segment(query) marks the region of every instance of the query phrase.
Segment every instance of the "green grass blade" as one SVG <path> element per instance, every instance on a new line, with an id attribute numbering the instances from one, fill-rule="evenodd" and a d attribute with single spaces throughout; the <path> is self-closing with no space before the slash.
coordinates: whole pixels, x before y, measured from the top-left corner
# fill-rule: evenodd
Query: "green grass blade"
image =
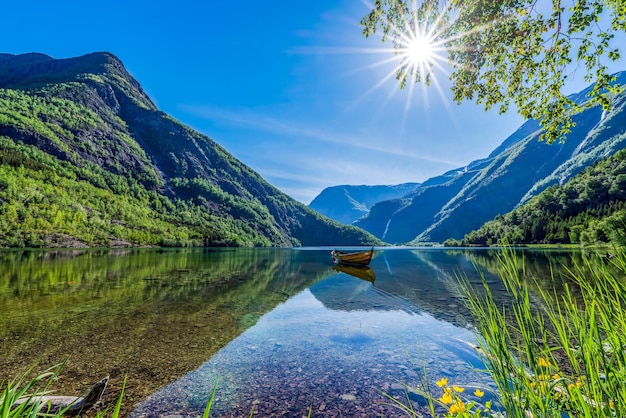
<path id="1" fill-rule="evenodd" d="M 213 389 L 206 407 L 204 411 L 203 418 L 208 418 L 210 414 L 210 412 L 215 396 L 218 383 L 218 381 L 216 378 Z"/>

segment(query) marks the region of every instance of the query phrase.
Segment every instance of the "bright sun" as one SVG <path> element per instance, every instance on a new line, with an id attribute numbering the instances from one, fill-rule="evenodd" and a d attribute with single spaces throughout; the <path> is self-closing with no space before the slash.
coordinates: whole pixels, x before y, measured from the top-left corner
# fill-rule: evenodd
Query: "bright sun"
<path id="1" fill-rule="evenodd" d="M 433 61 L 435 53 L 433 39 L 426 36 L 420 36 L 418 35 L 408 41 L 403 49 L 404 49 L 403 54 L 407 63 L 415 67 L 420 67 L 428 64 Z"/>
<path id="2" fill-rule="evenodd" d="M 381 37 L 383 42 L 391 40 L 391 47 L 379 48 L 372 51 L 394 55 L 371 65 L 371 67 L 388 66 L 390 70 L 361 97 L 366 96 L 376 89 L 388 86 L 388 80 L 394 77 L 400 83 L 389 91 L 389 97 L 398 89 L 408 88 L 403 117 L 407 119 L 412 99 L 417 96 L 413 94 L 416 85 L 421 84 L 424 89 L 419 95 L 424 103 L 424 109 L 428 108 L 429 95 L 424 87 L 434 84 L 444 103 L 447 99 L 438 79 L 439 73 L 449 75 L 449 61 L 448 46 L 452 40 L 447 38 L 448 22 L 447 5 L 439 11 L 439 5 L 448 2 L 419 1 L 420 6 L 417 5 L 418 0 L 410 0 L 393 2 L 389 0 L 384 3 L 408 6 L 399 9 L 401 14 L 396 21 L 383 21 Z M 371 28 L 372 33 L 377 32 Z"/>

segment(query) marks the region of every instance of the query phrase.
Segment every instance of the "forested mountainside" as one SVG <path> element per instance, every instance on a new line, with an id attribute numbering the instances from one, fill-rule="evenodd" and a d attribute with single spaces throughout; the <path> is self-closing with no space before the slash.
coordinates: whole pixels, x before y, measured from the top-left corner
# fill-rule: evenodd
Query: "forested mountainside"
<path id="1" fill-rule="evenodd" d="M 626 150 L 621 150 L 614 155 L 593 165 L 574 177 L 562 186 L 556 185 L 550 187 L 521 206 L 504 215 L 500 215 L 477 230 L 470 232 L 460 241 L 449 240 L 446 245 L 478 245 L 536 243 L 573 243 L 588 244 L 614 242 L 623 242 L 626 237 Z"/>
<path id="2" fill-rule="evenodd" d="M 460 239 L 496 216 L 510 211 L 552 185 L 562 184 L 590 165 L 612 155 L 626 146 L 626 92 L 611 96 L 613 107 L 610 112 L 604 112 L 598 106 L 577 114 L 574 118 L 576 125 L 563 143 L 548 145 L 538 140 L 541 132 L 536 121 L 527 121 L 486 158 L 428 180 L 404 198 L 379 203 L 373 206 L 368 216 L 357 220 L 354 224 L 367 230 L 387 242 L 398 243 L 442 242 L 449 238 Z M 581 104 L 587 98 L 588 88 L 572 97 Z M 626 84 L 626 72 L 616 74 L 617 84 Z"/>
<path id="3" fill-rule="evenodd" d="M 372 206 L 376 203 L 383 201 L 395 199 L 402 197 L 420 185 L 419 183 L 405 183 L 396 185 L 377 185 L 373 186 L 361 185 L 356 186 L 348 185 L 342 185 L 329 187 L 323 190 L 309 205 L 309 207 L 330 218 L 346 224 L 350 224 L 367 214 Z"/>
<path id="4" fill-rule="evenodd" d="M 71 59 L 55 59 L 42 54 L 31 53 L 22 55 L 0 54 L 0 246 L 22 247 L 75 246 L 198 245 L 278 246 L 305 245 L 372 245 L 380 241 L 360 229 L 329 220 L 279 191 L 205 135 L 196 132 L 159 110 L 117 58 L 109 53 L 95 53 Z"/>

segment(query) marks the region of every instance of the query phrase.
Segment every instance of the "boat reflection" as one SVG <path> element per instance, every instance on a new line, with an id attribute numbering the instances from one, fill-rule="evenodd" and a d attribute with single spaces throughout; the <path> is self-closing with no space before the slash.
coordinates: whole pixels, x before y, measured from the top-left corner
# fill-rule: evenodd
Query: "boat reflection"
<path id="1" fill-rule="evenodd" d="M 374 271 L 368 266 L 356 266 L 348 265 L 338 264 L 333 266 L 333 270 L 344 273 L 352 276 L 369 282 L 374 283 L 376 279 L 376 275 Z"/>

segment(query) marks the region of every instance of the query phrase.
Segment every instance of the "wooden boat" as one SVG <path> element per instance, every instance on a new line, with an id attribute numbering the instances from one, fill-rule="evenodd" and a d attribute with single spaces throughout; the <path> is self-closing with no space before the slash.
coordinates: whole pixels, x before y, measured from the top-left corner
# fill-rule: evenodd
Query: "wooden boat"
<path id="1" fill-rule="evenodd" d="M 332 268 L 335 270 L 369 282 L 374 283 L 376 278 L 374 271 L 368 266 L 354 265 L 337 264 Z"/>
<path id="2" fill-rule="evenodd" d="M 341 251 L 336 249 L 331 251 L 332 259 L 335 264 L 344 264 L 349 265 L 368 266 L 372 258 L 374 251 L 373 246 L 371 249 L 366 251 L 350 252 Z"/>

